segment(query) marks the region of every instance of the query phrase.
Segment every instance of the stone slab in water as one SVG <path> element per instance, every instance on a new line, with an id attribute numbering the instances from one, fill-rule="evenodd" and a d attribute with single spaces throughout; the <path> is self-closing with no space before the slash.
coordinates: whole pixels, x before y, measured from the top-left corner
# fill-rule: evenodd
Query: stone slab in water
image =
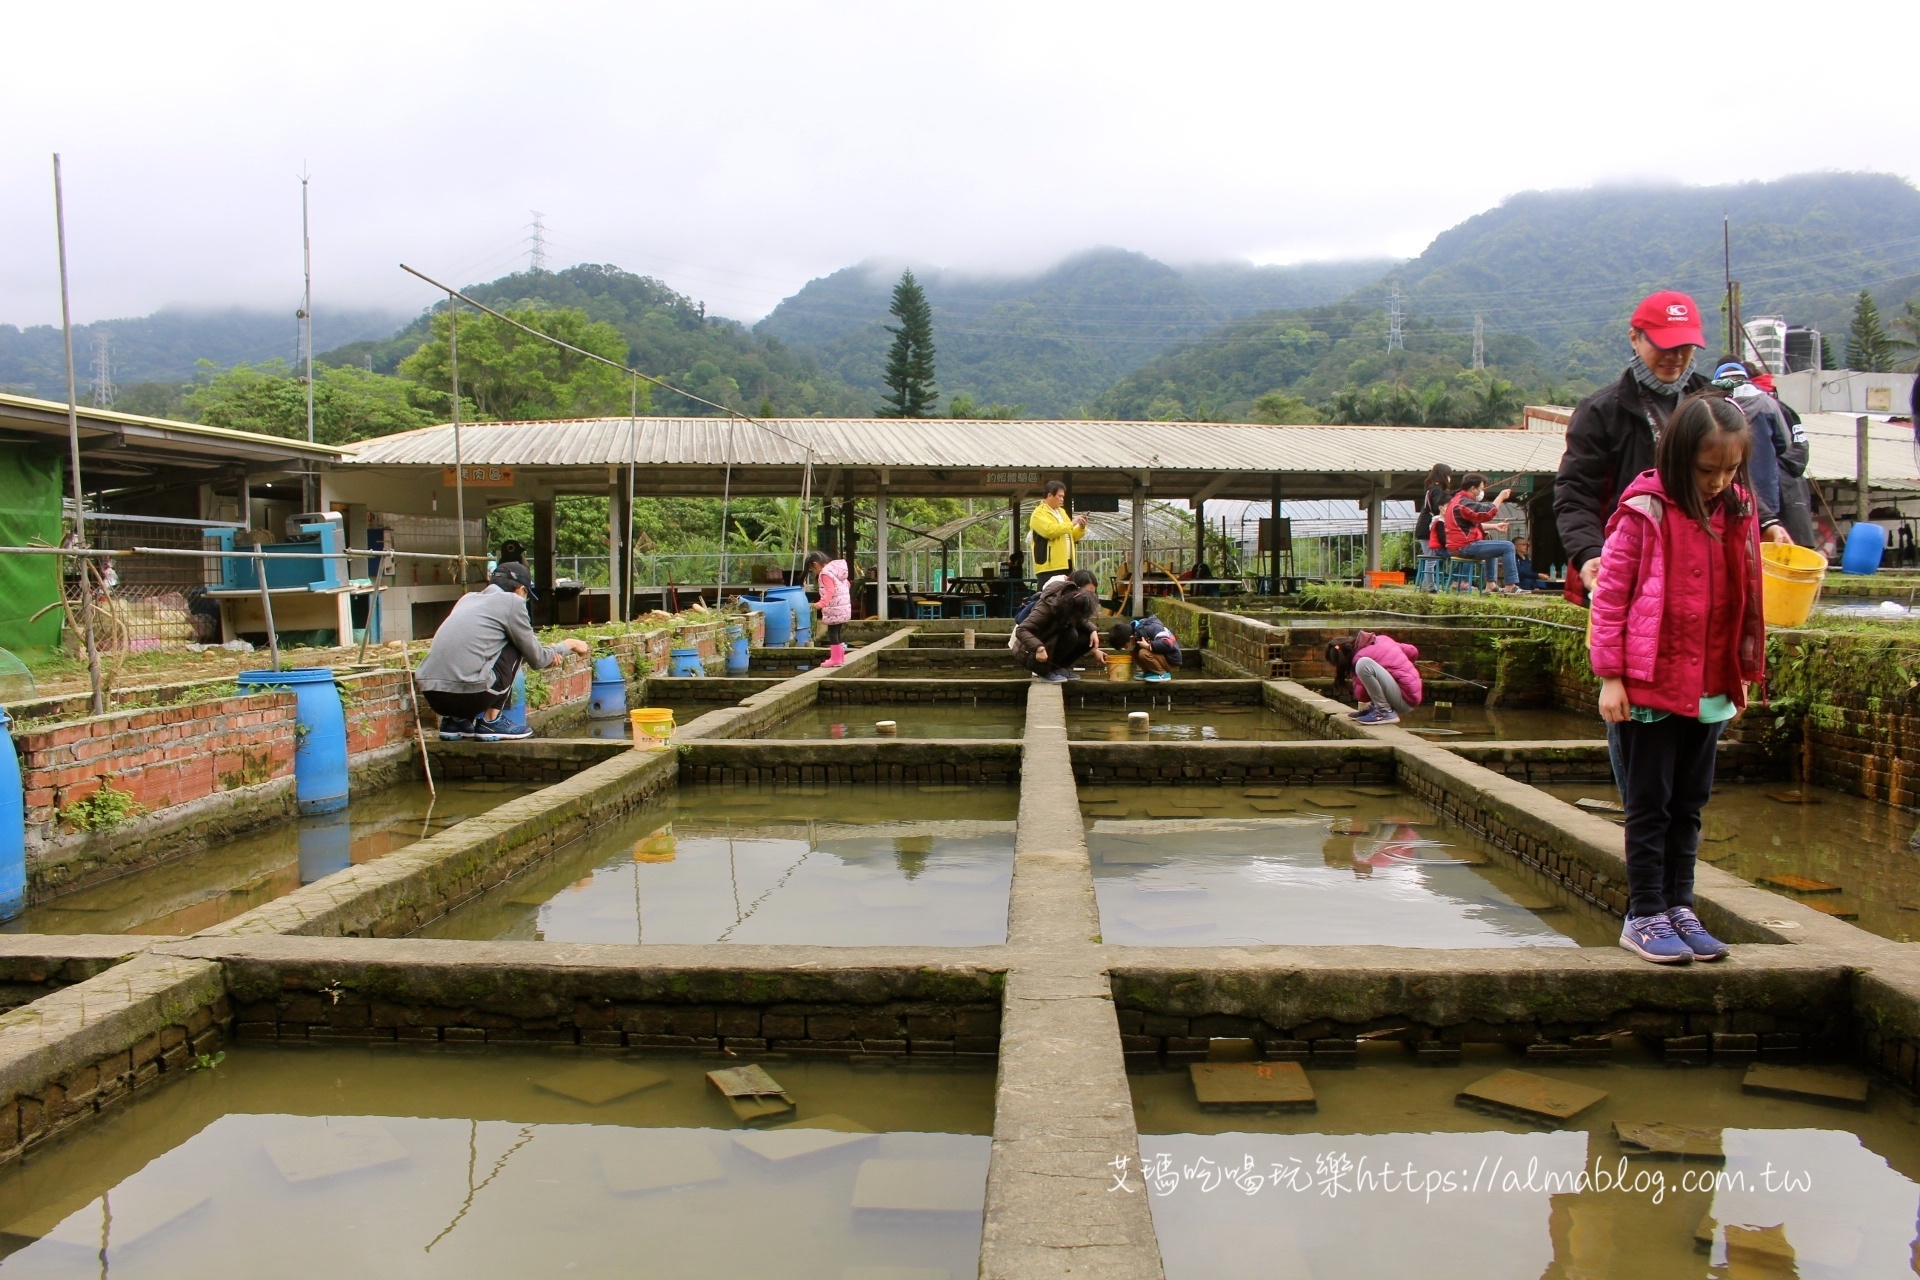
<path id="1" fill-rule="evenodd" d="M 1350 793 L 1371 798 L 1391 798 L 1396 796 L 1400 793 L 1394 788 L 1374 786 L 1357 786 L 1346 788 Z"/>
<path id="2" fill-rule="evenodd" d="M 1323 793 L 1308 793 L 1302 797 L 1310 807 L 1316 809 L 1336 809 L 1357 807 L 1356 802 L 1341 796 Z"/>
<path id="3" fill-rule="evenodd" d="M 1150 805 L 1145 809 L 1149 817 L 1158 819 L 1177 818 L 1198 818 L 1203 816 L 1200 808 L 1190 806 Z"/>
<path id="4" fill-rule="evenodd" d="M 723 1180 L 725 1175 L 703 1133 L 695 1130 L 634 1130 L 622 1135 L 627 1140 L 601 1152 L 602 1172 L 610 1189 L 621 1195 L 706 1184 Z"/>
<path id="5" fill-rule="evenodd" d="M 110 1251 L 115 1255 L 209 1203 L 211 1196 L 188 1186 L 160 1179 L 137 1188 L 124 1187 L 114 1190 L 111 1207 Z M 109 1252 L 102 1248 L 103 1225 L 108 1221 L 107 1207 L 97 1198 L 50 1230 L 43 1239 L 77 1247 L 95 1255 Z M 98 1274 L 108 1275 L 104 1258 Z"/>
<path id="6" fill-rule="evenodd" d="M 406 1149 L 377 1120 L 343 1119 L 320 1126 L 302 1125 L 298 1130 L 277 1136 L 264 1144 L 270 1158 L 287 1182 L 296 1184 L 403 1162 L 409 1158 Z"/>
<path id="7" fill-rule="evenodd" d="M 1623 1146 L 1642 1154 L 1713 1160 L 1723 1160 L 1722 1130 L 1717 1127 L 1692 1127 L 1660 1122 L 1635 1122 L 1615 1121 L 1614 1128 L 1615 1136 Z"/>
<path id="8" fill-rule="evenodd" d="M 1604 1091 L 1509 1068 L 1467 1085 L 1456 1097 L 1456 1103 L 1470 1108 L 1530 1121 L 1565 1121 L 1597 1104 L 1608 1096 Z"/>
<path id="9" fill-rule="evenodd" d="M 707 1078 L 724 1096 L 737 1117 L 745 1121 L 765 1119 L 794 1112 L 795 1104 L 780 1085 L 761 1067 L 756 1064 L 737 1068 L 723 1069 L 707 1073 Z"/>
<path id="10" fill-rule="evenodd" d="M 1255 811 L 1265 813 L 1290 813 L 1298 811 L 1297 806 L 1291 802 L 1272 800 L 1255 799 L 1248 802 Z"/>
<path id="11" fill-rule="evenodd" d="M 1724 1229 L 1728 1262 L 1762 1269 L 1760 1274 L 1786 1276 L 1796 1275 L 1794 1247 L 1787 1241 L 1783 1225 L 1763 1227 L 1730 1224 Z"/>
<path id="12" fill-rule="evenodd" d="M 539 1088 L 591 1105 L 597 1106 L 667 1082 L 668 1077 L 659 1072 L 618 1062 L 601 1060 L 582 1063 L 535 1082 Z"/>
<path id="13" fill-rule="evenodd" d="M 1841 893 L 1841 886 L 1793 873 L 1781 873 L 1760 877 L 1760 883 L 1798 893 L 1812 894 Z"/>
<path id="14" fill-rule="evenodd" d="M 964 1163 L 953 1161 L 869 1159 L 859 1166 L 851 1206 L 857 1211 L 915 1213 L 981 1213 L 985 1190 L 977 1171 Z"/>
<path id="15" fill-rule="evenodd" d="M 787 1124 L 769 1130 L 734 1134 L 735 1145 L 772 1164 L 779 1164 L 870 1141 L 874 1135 L 868 1130 L 846 1131 L 837 1127 L 813 1127 L 803 1124 Z M 855 1123 L 843 1117 L 821 1117 L 845 1126 Z"/>
<path id="16" fill-rule="evenodd" d="M 1305 1111 L 1314 1110 L 1316 1105 L 1313 1088 L 1298 1062 L 1278 1061 L 1274 1062 L 1212 1062 L 1190 1064 L 1190 1073 L 1197 1100 L 1202 1108 L 1247 1106 Z"/>
<path id="17" fill-rule="evenodd" d="M 1864 1107 L 1868 1101 L 1869 1083 L 1864 1074 L 1843 1068 L 1824 1068 L 1757 1063 L 1749 1067 L 1741 1083 L 1744 1092 L 1852 1107 Z"/>

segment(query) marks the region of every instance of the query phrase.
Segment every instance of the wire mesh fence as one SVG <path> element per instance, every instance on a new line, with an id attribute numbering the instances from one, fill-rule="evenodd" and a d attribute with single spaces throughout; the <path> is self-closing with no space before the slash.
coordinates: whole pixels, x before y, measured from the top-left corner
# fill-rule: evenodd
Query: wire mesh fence
<path id="1" fill-rule="evenodd" d="M 219 580 L 218 562 L 207 558 L 131 556 L 98 559 L 94 604 L 96 640 L 101 649 L 135 652 L 194 643 L 213 643 L 219 640 L 219 609 L 204 593 Z M 136 546 L 201 550 L 214 549 L 218 544 L 204 532 L 209 528 L 238 527 L 209 522 L 87 512 L 88 545 L 106 550 L 129 551 Z M 63 586 L 69 614 L 77 619 L 82 610 L 82 578 L 77 561 L 67 561 L 63 568 Z"/>

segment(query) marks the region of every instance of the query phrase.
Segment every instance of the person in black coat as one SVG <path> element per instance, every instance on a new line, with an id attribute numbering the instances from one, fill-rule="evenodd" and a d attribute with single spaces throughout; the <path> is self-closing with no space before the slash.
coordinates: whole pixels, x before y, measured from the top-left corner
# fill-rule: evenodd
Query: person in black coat
<path id="1" fill-rule="evenodd" d="M 1691 368 L 1705 342 L 1696 303 L 1684 292 L 1658 291 L 1643 299 L 1631 317 L 1629 338 L 1635 355 L 1619 380 L 1583 399 L 1574 410 L 1554 488 L 1555 517 L 1569 567 L 1566 590 L 1568 598 L 1584 604 L 1598 574 L 1606 527 L 1625 488 L 1641 473 L 1653 468 L 1657 438 L 1682 399 L 1709 387 L 1709 381 Z M 1776 512 L 1761 504 L 1762 538 L 1779 543 L 1792 541 Z"/>

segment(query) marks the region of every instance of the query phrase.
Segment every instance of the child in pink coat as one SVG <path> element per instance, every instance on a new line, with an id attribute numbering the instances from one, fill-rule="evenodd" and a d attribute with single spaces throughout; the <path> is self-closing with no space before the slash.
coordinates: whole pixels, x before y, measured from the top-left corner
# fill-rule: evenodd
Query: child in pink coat
<path id="1" fill-rule="evenodd" d="M 816 550 L 810 553 L 806 562 L 806 572 L 818 574 L 819 598 L 822 618 L 830 651 L 828 658 L 820 664 L 824 667 L 839 667 L 845 663 L 846 647 L 842 640 L 842 626 L 852 617 L 847 563 L 842 559 L 829 559 L 825 553 Z"/>
<path id="2" fill-rule="evenodd" d="M 1690 397 L 1672 415 L 1656 446 L 1656 467 L 1631 481 L 1608 525 L 1589 630 L 1590 663 L 1602 686 L 1599 700 L 1626 814 L 1625 845 L 1630 902 L 1620 941 L 1623 947 L 1656 964 L 1719 960 L 1729 949 L 1706 930 L 1693 910 L 1694 865 L 1703 809 L 1712 792 L 1717 744 L 1725 725 L 1746 706 L 1746 683 L 1764 680 L 1765 629 L 1761 606 L 1759 523 L 1745 472 L 1752 441 L 1743 413 L 1723 397 L 1710 393 Z"/>
<path id="3" fill-rule="evenodd" d="M 1393 724 L 1423 701 L 1423 683 L 1415 661 L 1419 653 L 1418 648 L 1385 635 L 1361 631 L 1351 638 L 1332 641 L 1327 648 L 1328 660 L 1334 665 L 1336 685 L 1350 680 L 1356 700 L 1367 702 L 1369 707 L 1353 716 L 1359 723 L 1371 725 Z"/>

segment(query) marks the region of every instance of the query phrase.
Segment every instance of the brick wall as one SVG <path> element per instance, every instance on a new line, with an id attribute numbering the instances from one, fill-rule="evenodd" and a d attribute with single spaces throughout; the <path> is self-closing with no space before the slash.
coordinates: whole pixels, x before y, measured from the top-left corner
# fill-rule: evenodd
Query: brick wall
<path id="1" fill-rule="evenodd" d="M 787 745 L 734 740 L 695 741 L 680 747 L 680 775 L 682 782 L 753 784 L 792 783 L 885 783 L 908 784 L 1011 783 L 1019 781 L 1022 748 L 1017 744 L 979 740 L 931 742 L 856 739 L 815 744 Z"/>

